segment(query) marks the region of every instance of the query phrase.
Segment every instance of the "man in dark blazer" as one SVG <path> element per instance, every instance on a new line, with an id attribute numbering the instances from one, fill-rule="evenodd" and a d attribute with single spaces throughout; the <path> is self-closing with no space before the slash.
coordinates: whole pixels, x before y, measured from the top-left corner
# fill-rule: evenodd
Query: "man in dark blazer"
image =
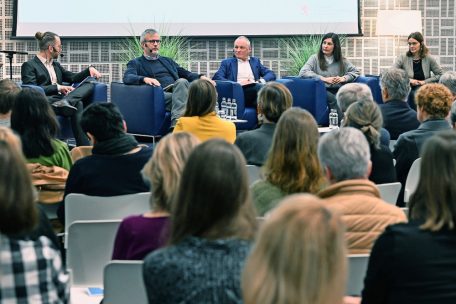
<path id="1" fill-rule="evenodd" d="M 77 82 L 81 82 L 90 76 L 98 79 L 101 75 L 94 67 L 90 67 L 78 73 L 71 72 L 63 68 L 56 60 L 62 51 L 62 46 L 60 38 L 57 34 L 50 32 L 41 33 L 37 32 L 35 36 L 38 41 L 40 51 L 34 58 L 24 63 L 21 68 L 21 76 L 23 84 L 40 86 L 44 91 L 54 109 L 56 114 L 70 117 L 73 134 L 77 145 L 89 145 L 88 137 L 83 133 L 79 123 L 83 109 L 83 102 L 87 100 L 91 95 L 93 91 L 93 78 L 89 78 L 76 88 L 70 85 L 63 85 L 64 82 L 70 83 Z"/>
<path id="2" fill-rule="evenodd" d="M 420 124 L 417 118 L 417 113 L 407 104 L 407 98 L 410 91 L 410 83 L 405 71 L 396 68 L 392 68 L 383 73 L 381 79 L 382 95 L 384 102 L 380 107 L 383 117 L 383 127 L 389 131 L 391 140 L 397 140 L 401 134 L 408 131 L 417 129 Z"/>
<path id="3" fill-rule="evenodd" d="M 234 43 L 234 57 L 223 60 L 218 71 L 213 75 L 213 80 L 235 81 L 241 84 L 244 90 L 245 104 L 248 106 L 256 106 L 257 93 L 266 82 L 275 80 L 276 76 L 273 71 L 265 67 L 258 58 L 250 56 L 251 52 L 251 45 L 249 39 L 244 36 L 239 36 Z"/>
<path id="4" fill-rule="evenodd" d="M 167 111 L 171 111 L 171 128 L 174 128 L 178 118 L 184 113 L 187 101 L 189 82 L 199 78 L 207 80 L 216 85 L 211 79 L 201 74 L 193 73 L 179 66 L 175 61 L 170 58 L 159 55 L 160 45 L 161 42 L 159 33 L 153 29 L 146 29 L 141 35 L 140 42 L 143 49 L 143 55 L 128 62 L 126 70 L 122 81 L 126 84 L 138 85 L 142 84 L 146 84 L 159 87 L 160 86 L 164 89 L 165 101 L 165 107 Z"/>

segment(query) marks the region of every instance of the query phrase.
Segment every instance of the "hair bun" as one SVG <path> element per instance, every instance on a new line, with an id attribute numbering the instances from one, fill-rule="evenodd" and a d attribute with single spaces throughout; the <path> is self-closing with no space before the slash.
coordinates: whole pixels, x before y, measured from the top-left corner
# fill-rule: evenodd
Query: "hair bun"
<path id="1" fill-rule="evenodd" d="M 44 34 L 41 32 L 36 32 L 35 37 L 37 40 L 41 40 L 42 39 Z"/>

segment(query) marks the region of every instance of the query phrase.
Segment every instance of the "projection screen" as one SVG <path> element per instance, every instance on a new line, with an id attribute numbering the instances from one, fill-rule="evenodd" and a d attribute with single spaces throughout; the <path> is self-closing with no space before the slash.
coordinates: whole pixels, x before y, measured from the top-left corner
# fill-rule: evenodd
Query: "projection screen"
<path id="1" fill-rule="evenodd" d="M 45 2 L 33 0 L 15 0 L 15 13 L 13 33 L 14 38 L 32 38 L 37 31 L 53 31 L 63 37 L 122 37 L 138 35 L 146 28 L 155 28 L 165 35 L 202 36 L 234 36 L 238 35 L 259 36 L 279 36 L 313 34 L 332 32 L 351 35 L 360 34 L 359 0 L 345 0 L 341 1 L 327 0 L 252 0 L 248 1 L 238 0 L 223 1 L 215 0 L 169 0 L 165 1 L 143 0 L 114 1 L 110 0 L 61 0 L 55 5 L 49 5 Z"/>

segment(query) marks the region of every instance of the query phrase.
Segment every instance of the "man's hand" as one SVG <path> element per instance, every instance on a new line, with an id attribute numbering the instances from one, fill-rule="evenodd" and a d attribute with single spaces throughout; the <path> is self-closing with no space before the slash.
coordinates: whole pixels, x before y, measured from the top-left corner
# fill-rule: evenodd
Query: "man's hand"
<path id="1" fill-rule="evenodd" d="M 143 81 L 145 82 L 143 83 L 153 86 L 159 86 L 161 85 L 159 81 L 153 78 L 145 77 Z"/>
<path id="2" fill-rule="evenodd" d="M 91 67 L 93 66 L 89 67 L 90 76 L 95 78 L 97 79 L 101 77 L 102 76 L 100 72 L 93 67 Z"/>
<path id="3" fill-rule="evenodd" d="M 212 83 L 212 85 L 216 86 L 216 85 L 215 81 L 214 81 L 206 76 L 203 75 L 199 78 L 202 79 L 206 80 Z"/>
<path id="4" fill-rule="evenodd" d="M 66 95 L 70 93 L 70 92 L 74 90 L 75 89 L 71 86 L 67 86 L 61 85 L 59 87 L 59 92 L 64 95 Z"/>

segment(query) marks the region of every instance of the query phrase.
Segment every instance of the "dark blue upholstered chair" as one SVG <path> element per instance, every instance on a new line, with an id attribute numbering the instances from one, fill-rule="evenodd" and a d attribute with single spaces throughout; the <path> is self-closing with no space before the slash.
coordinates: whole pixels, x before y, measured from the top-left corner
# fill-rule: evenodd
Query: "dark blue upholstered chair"
<path id="1" fill-rule="evenodd" d="M 328 125 L 329 113 L 326 98 L 326 89 L 323 82 L 317 79 L 294 77 L 290 76 L 282 79 L 278 79 L 277 81 L 283 83 L 290 91 L 293 97 L 293 106 L 305 109 L 313 115 L 318 125 Z"/>
<path id="2" fill-rule="evenodd" d="M 162 87 L 156 87 L 148 85 L 127 85 L 121 82 L 111 82 L 111 102 L 117 105 L 121 112 L 127 125 L 127 132 L 131 134 L 145 136 L 154 138 L 158 136 L 162 136 L 166 134 L 170 126 L 170 112 L 165 111 L 165 101 Z"/>
<path id="3" fill-rule="evenodd" d="M 59 123 L 60 127 L 60 132 L 57 137 L 62 140 L 70 139 L 74 137 L 73 135 L 69 118 L 57 115 L 57 119 Z M 96 103 L 107 102 L 107 85 L 104 83 L 98 83 L 98 81 L 95 85 L 93 95 L 91 96 L 90 103 Z M 36 89 L 40 91 L 44 94 L 44 90 L 39 86 L 31 85 L 27 85 L 21 84 L 21 87 L 28 87 Z"/>
<path id="4" fill-rule="evenodd" d="M 383 102 L 380 85 L 380 77 L 378 76 L 371 75 L 368 75 L 364 76 L 360 76 L 354 81 L 358 83 L 363 83 L 367 85 L 368 85 L 371 90 L 373 97 L 374 101 L 378 104 L 383 104 Z"/>
<path id="5" fill-rule="evenodd" d="M 234 82 L 230 81 L 220 81 L 216 80 L 216 88 L 218 95 L 218 99 L 219 107 L 223 97 L 228 98 L 235 98 L 237 103 L 237 118 L 248 121 L 244 123 L 236 123 L 237 130 L 249 130 L 255 128 L 257 124 L 257 112 L 255 108 L 251 107 L 245 107 L 244 95 L 242 87 L 239 83 Z"/>

